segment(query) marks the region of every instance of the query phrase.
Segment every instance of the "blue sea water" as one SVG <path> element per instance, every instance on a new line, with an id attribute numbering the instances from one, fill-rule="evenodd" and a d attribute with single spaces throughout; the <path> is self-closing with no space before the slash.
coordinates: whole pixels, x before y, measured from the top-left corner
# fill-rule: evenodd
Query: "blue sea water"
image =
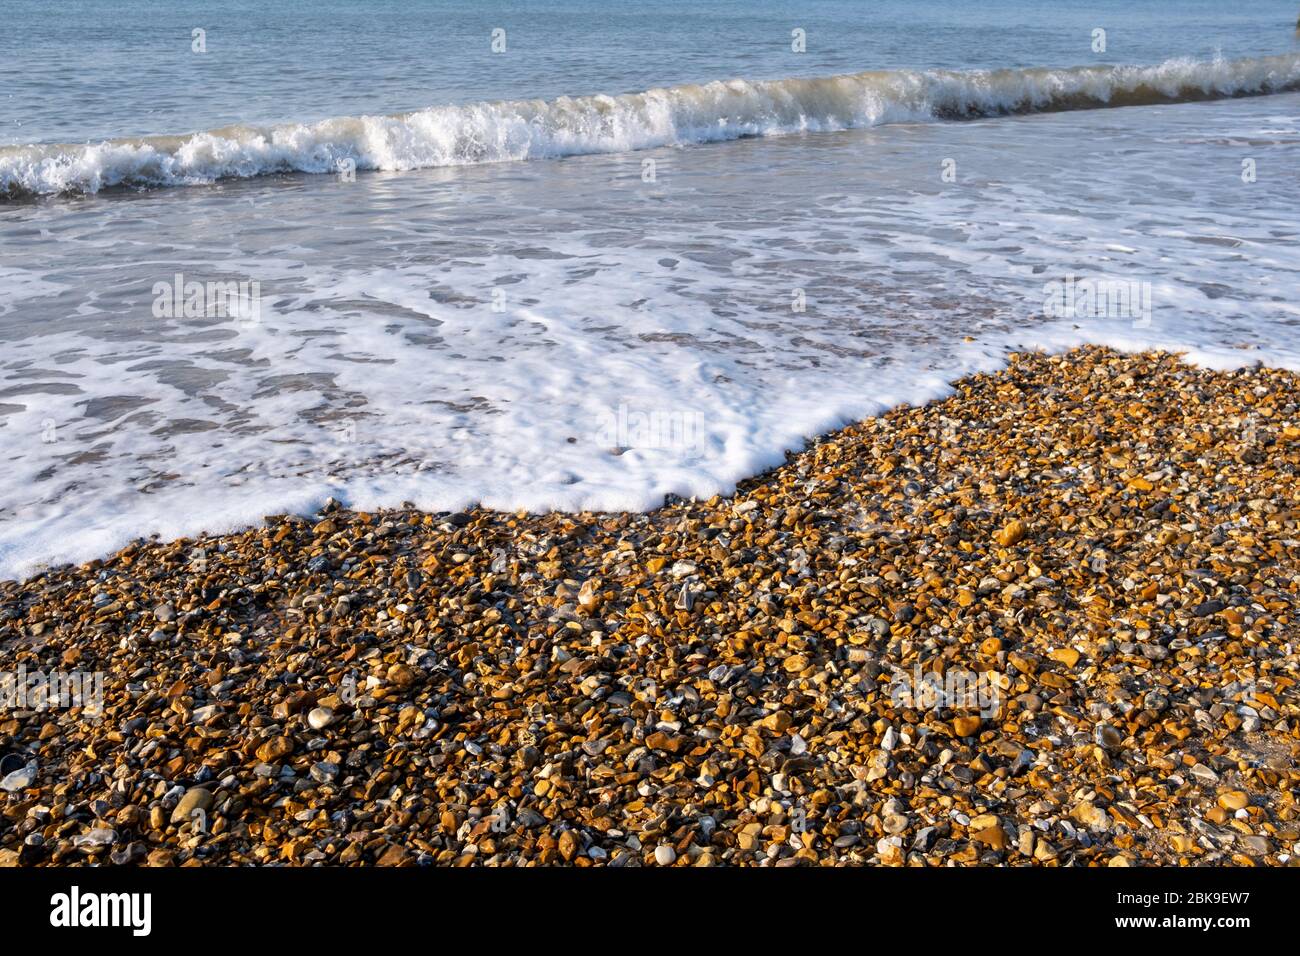
<path id="1" fill-rule="evenodd" d="M 1296 3 L 1284 0 L 1240 4 L 1216 0 L 986 0 L 977 4 L 963 0 L 659 0 L 655 2 L 550 0 L 199 0 L 5 0 L 0 36 L 0 144 L 14 145 L 190 132 L 241 123 L 308 122 L 342 115 L 399 113 L 436 105 L 623 92 L 733 78 L 774 79 L 893 69 L 984 69 L 1092 64 L 1149 64 L 1175 57 L 1230 58 L 1295 52 Z M 806 53 L 791 50 L 794 29 L 806 31 Z M 192 53 L 195 29 L 205 30 L 206 54 Z M 505 53 L 492 52 L 492 31 L 505 30 Z M 1106 30 L 1106 50 L 1095 52 L 1093 30 Z"/>

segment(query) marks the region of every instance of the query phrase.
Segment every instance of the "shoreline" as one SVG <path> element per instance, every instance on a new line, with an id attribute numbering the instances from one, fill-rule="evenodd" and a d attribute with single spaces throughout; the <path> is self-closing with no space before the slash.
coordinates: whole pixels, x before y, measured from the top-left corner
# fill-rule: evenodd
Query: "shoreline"
<path id="1" fill-rule="evenodd" d="M 280 517 L 238 533 L 132 544 L 101 560 L 0 583 L 0 671 L 102 673 L 105 716 L 0 708 L 2 863 L 576 863 L 581 865 L 1290 863 L 1300 831 L 1289 790 L 1300 782 L 1296 639 L 1300 622 L 1300 375 L 1262 367 L 1213 372 L 1168 355 L 1082 347 L 1062 354 L 1014 353 L 1003 370 L 960 378 L 947 398 L 895 409 L 820 438 L 725 498 L 676 502 L 648 514 L 350 512 Z M 930 671 L 989 690 L 980 702 L 911 700 L 897 690 Z"/>
<path id="2" fill-rule="evenodd" d="M 240 509 L 237 515 L 223 511 L 183 522 L 160 521 L 155 514 L 125 533 L 116 525 L 95 527 L 93 550 L 79 541 L 78 546 L 41 558 L 33 557 L 24 538 L 0 542 L 0 587 L 97 566 L 126 550 L 169 542 L 217 541 L 251 531 L 273 517 L 308 518 L 328 508 L 373 515 L 416 513 L 436 516 L 467 512 L 533 517 L 551 513 L 584 516 L 612 514 L 652 514 L 675 502 L 732 499 L 748 484 L 765 478 L 795 456 L 853 426 L 905 408 L 922 408 L 949 398 L 962 381 L 1004 371 L 1015 357 L 1025 354 L 1064 358 L 1084 350 L 1099 349 L 1122 355 L 1169 355 L 1193 367 L 1216 372 L 1231 372 L 1258 367 L 1300 374 L 1300 365 L 1272 353 L 1259 354 L 1258 344 L 1191 347 L 1117 338 L 1091 340 L 1057 330 L 1051 334 L 1000 344 L 993 355 L 970 359 L 949 370 L 934 374 L 888 398 L 870 401 L 871 410 L 852 415 L 838 415 L 800 431 L 770 452 L 754 455 L 737 477 L 728 479 L 730 490 L 719 490 L 707 497 L 686 495 L 686 489 L 662 494 L 656 504 L 614 508 L 545 505 L 486 503 L 465 492 L 433 503 L 412 501 L 390 491 L 360 495 L 336 485 L 313 485 L 310 479 L 290 492 L 271 495 L 272 508 Z M 185 512 L 183 500 L 177 510 Z"/>

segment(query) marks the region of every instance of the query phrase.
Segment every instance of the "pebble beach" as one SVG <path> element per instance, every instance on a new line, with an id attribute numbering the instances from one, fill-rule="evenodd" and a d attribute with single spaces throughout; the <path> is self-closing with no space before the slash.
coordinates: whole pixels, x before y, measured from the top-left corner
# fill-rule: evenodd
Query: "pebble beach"
<path id="1" fill-rule="evenodd" d="M 652 513 L 354 512 L 332 504 L 315 516 L 276 515 L 239 534 L 138 543 L 100 560 L 0 584 L 0 670 L 103 674 L 102 706 L 0 710 L 0 862 L 7 865 L 966 866 L 1291 865 L 1298 849 L 1300 568 L 1300 377 L 1264 367 L 1212 372 L 1165 353 L 1126 354 L 1092 346 L 1062 354 L 1018 353 L 1004 370 L 961 379 L 947 398 L 888 412 L 818 439 L 725 498 L 671 501 Z M 981 700 L 899 693 L 929 674 L 977 683 Z"/>

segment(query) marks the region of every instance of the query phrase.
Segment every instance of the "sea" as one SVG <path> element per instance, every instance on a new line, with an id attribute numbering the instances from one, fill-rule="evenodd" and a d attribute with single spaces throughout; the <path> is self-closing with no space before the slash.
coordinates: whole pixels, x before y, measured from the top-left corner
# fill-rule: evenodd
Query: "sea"
<path id="1" fill-rule="evenodd" d="M 359 509 L 649 510 L 672 498 L 724 494 L 821 434 L 897 405 L 941 398 L 961 375 L 1002 367 L 1010 351 L 1085 345 L 1173 349 L 1216 369 L 1259 363 L 1300 370 L 1300 47 L 1294 0 L 983 0 L 656 0 L 60 0 L 0 2 L 0 579 L 103 556 L 136 538 L 230 531 L 282 512 L 310 513 L 330 497 Z"/>

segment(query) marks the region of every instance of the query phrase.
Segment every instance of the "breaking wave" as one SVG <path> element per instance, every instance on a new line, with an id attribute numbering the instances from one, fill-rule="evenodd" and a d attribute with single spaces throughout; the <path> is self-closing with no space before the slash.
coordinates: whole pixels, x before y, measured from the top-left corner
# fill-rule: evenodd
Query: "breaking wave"
<path id="1" fill-rule="evenodd" d="M 334 118 L 310 124 L 236 125 L 180 136 L 155 136 L 79 145 L 57 144 L 0 147 L 0 198 L 97 192 L 104 188 L 208 184 L 218 180 L 287 172 L 324 173 L 342 169 L 397 170 L 550 158 L 804 132 L 829 131 L 911 121 L 952 120 L 1024 113 L 1182 102 L 1300 90 L 1300 54 L 1232 60 L 1173 59 L 1157 65 L 1008 69 L 981 71 L 877 71 L 827 77 L 762 81 L 732 80 L 653 89 L 646 92 L 439 106 L 397 115 Z"/>

